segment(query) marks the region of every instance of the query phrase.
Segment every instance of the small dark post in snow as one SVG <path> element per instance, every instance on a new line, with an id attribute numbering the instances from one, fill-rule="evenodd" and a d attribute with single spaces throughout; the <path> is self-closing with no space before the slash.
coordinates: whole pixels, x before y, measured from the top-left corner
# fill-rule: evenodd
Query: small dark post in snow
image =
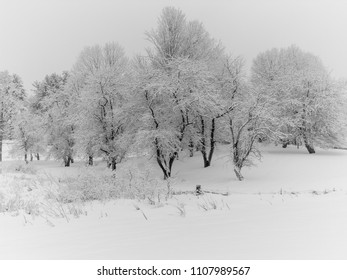
<path id="1" fill-rule="evenodd" d="M 92 166 L 93 164 L 93 156 L 89 155 L 88 158 L 88 165 Z"/>
<path id="2" fill-rule="evenodd" d="M 202 195 L 203 193 L 202 188 L 201 190 L 201 185 L 196 185 L 196 190 L 195 191 L 196 195 Z"/>

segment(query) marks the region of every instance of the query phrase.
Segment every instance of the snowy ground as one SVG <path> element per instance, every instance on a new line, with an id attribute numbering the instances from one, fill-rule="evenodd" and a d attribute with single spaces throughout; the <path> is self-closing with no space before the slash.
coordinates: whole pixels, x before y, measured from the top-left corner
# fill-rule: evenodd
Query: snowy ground
<path id="1" fill-rule="evenodd" d="M 193 191 L 196 184 L 201 184 L 203 189 L 229 195 L 207 194 L 197 197 L 191 194 L 180 194 L 153 206 L 145 201 L 128 200 L 124 199 L 101 202 L 94 201 L 75 206 L 80 211 L 77 219 L 70 213 L 64 218 L 56 218 L 31 215 L 23 211 L 0 213 L 0 259 L 347 259 L 347 174 L 346 169 L 347 151 L 339 150 L 319 151 L 313 155 L 309 155 L 303 150 L 292 147 L 285 149 L 278 147 L 264 147 L 263 160 L 254 167 L 244 170 L 245 181 L 237 182 L 227 155 L 226 147 L 218 148 L 212 166 L 206 169 L 202 168 L 202 157 L 198 154 L 193 158 L 181 158 L 174 166 L 174 179 L 171 186 L 177 191 Z M 38 175 L 24 175 L 19 173 L 3 172 L 0 178 L 0 202 L 5 200 L 13 185 L 16 190 L 17 195 L 34 197 L 38 201 L 42 200 L 39 187 L 29 187 Z M 77 174 L 83 163 L 76 163 L 72 168 L 63 168 L 60 163 L 40 161 L 32 164 L 39 170 L 39 174 L 48 174 L 56 178 Z M 144 168 L 152 165 L 157 168 L 152 160 L 132 158 L 128 164 Z M 9 169 L 14 162 L 3 162 L 3 170 Z M 20 180 L 26 180 L 25 189 L 15 184 Z M 100 171 L 105 167 L 101 162 L 95 169 Z"/>

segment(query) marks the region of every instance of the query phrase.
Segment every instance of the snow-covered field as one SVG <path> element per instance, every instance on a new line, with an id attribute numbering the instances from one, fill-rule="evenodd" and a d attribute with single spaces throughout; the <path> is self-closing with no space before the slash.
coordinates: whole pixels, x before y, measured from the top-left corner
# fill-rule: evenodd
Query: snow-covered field
<path id="1" fill-rule="evenodd" d="M 270 146 L 263 148 L 263 159 L 254 167 L 244 169 L 244 182 L 237 181 L 228 158 L 226 147 L 220 147 L 216 152 L 212 166 L 206 169 L 202 168 L 202 159 L 199 153 L 193 158 L 181 158 L 174 166 L 174 178 L 171 183 L 173 190 L 181 193 L 152 204 L 147 201 L 124 199 L 97 201 L 64 205 L 56 204 L 48 205 L 43 194 L 54 183 L 67 176 L 78 174 L 83 167 L 83 163 L 77 163 L 69 168 L 62 167 L 60 162 L 48 161 L 32 162 L 38 174 L 13 173 L 10 166 L 19 165 L 13 161 L 2 162 L 3 172 L 0 177 L 0 204 L 12 197 L 23 204 L 20 211 L 0 211 L 0 259 L 347 259 L 347 150 L 320 150 L 312 156 L 303 149 L 298 150 L 294 147 L 283 148 Z M 143 159 L 132 158 L 125 164 L 143 169 L 154 167 L 155 176 L 162 177 L 153 159 Z M 58 213 L 56 218 L 49 214 L 32 215 L 43 202 L 47 211 Z M 197 196 L 191 194 L 197 184 L 201 184 L 204 191 L 215 192 Z M 104 163 L 99 163 L 93 170 L 103 173 Z M 54 181 L 44 181 L 47 177 Z"/>

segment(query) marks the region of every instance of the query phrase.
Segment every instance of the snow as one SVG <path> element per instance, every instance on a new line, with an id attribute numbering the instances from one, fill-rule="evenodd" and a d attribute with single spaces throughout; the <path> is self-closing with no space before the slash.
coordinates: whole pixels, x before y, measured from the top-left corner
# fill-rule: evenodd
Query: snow
<path id="1" fill-rule="evenodd" d="M 175 191 L 193 191 L 196 184 L 201 184 L 203 190 L 229 194 L 227 196 L 207 193 L 198 197 L 192 194 L 181 194 L 156 205 L 152 205 L 145 201 L 139 201 L 122 199 L 103 202 L 93 201 L 81 206 L 84 212 L 77 218 L 70 215 L 67 220 L 62 218 L 45 218 L 21 213 L 0 213 L 0 259 L 346 259 L 347 255 L 347 174 L 344 170 L 347 162 L 347 151 L 339 150 L 318 150 L 316 154 L 310 155 L 302 149 L 265 146 L 263 150 L 263 160 L 253 167 L 244 170 L 245 181 L 241 182 L 236 180 L 229 161 L 226 147 L 218 148 L 211 167 L 203 169 L 201 154 L 196 154 L 194 158 L 182 157 L 174 166 L 174 178 L 171 183 Z M 60 163 L 43 161 L 32 163 L 39 169 L 56 177 L 75 174 L 83 163 L 77 163 L 70 168 L 61 167 Z M 161 175 L 153 159 L 143 158 L 131 158 L 131 164 L 141 167 L 154 166 L 157 176 Z M 0 184 L 9 178 L 9 173 L 0 175 Z M 95 169 L 102 170 L 104 164 L 100 163 Z M 0 187 L 0 192 L 9 191 Z M 3 165 L 14 164 L 5 161 Z"/>

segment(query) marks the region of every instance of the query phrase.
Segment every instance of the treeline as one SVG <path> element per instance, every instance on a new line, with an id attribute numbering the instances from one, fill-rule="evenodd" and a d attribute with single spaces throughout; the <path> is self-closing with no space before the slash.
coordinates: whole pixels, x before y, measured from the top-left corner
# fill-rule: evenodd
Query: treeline
<path id="1" fill-rule="evenodd" d="M 230 155 L 234 164 L 234 172 L 239 180 L 243 179 L 241 168 L 252 163 L 252 159 L 261 155 L 257 144 L 264 141 L 279 143 L 285 147 L 290 144 L 304 145 L 309 153 L 315 153 L 315 147 L 331 148 L 340 145 L 345 127 L 345 86 L 331 77 L 319 58 L 294 46 L 284 49 L 273 49 L 260 54 L 254 59 L 250 74 L 245 73 L 243 58 L 227 54 L 221 43 L 213 39 L 200 22 L 187 20 L 180 9 L 169 7 L 163 10 L 156 28 L 145 34 L 152 47 L 146 50 L 146 55 L 127 58 L 123 49 L 116 43 L 86 47 L 79 56 L 70 72 L 47 75 L 42 81 L 34 83 L 34 96 L 29 98 L 25 94 L 20 78 L 5 72 L 0 72 L 0 147 L 4 138 L 15 140 L 15 152 L 24 154 L 27 163 L 30 155 L 39 159 L 40 154 L 47 150 L 52 157 L 63 161 L 69 167 L 76 155 L 84 157 L 88 165 L 93 165 L 94 158 L 103 157 L 112 171 L 130 153 L 152 153 L 165 179 L 170 177 L 175 160 L 183 153 L 193 156 L 195 152 L 201 153 L 204 167 L 210 167 L 217 142 L 230 144 Z"/>

